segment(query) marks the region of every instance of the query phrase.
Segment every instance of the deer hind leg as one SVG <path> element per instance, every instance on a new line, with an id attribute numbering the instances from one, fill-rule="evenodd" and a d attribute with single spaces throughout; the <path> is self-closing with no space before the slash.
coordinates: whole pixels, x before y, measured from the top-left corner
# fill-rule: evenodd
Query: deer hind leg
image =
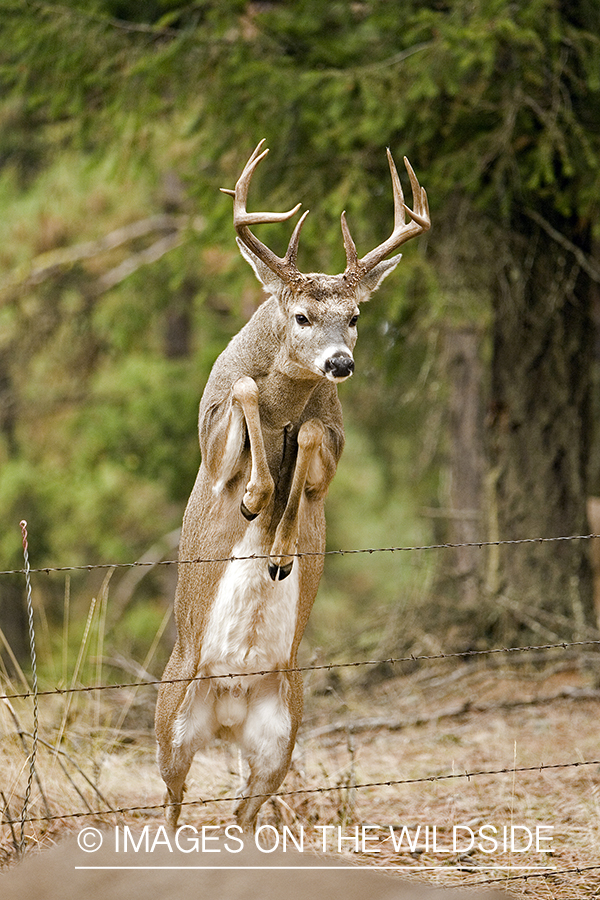
<path id="1" fill-rule="evenodd" d="M 236 381 L 233 387 L 232 397 L 240 405 L 244 415 L 250 444 L 251 458 L 251 474 L 241 504 L 241 511 L 245 518 L 251 521 L 256 518 L 268 503 L 273 493 L 274 483 L 269 468 L 266 455 L 260 421 L 259 404 L 259 389 L 253 379 L 248 376 L 244 376 Z"/>
<path id="2" fill-rule="evenodd" d="M 289 768 L 298 724 L 297 717 L 292 716 L 291 709 L 302 703 L 302 688 L 292 682 L 284 675 L 273 674 L 262 678 L 253 689 L 249 699 L 248 712 L 240 738 L 242 749 L 250 767 L 250 776 L 235 811 L 237 822 L 245 832 L 253 833 L 256 825 L 256 817 L 261 806 L 281 785 Z"/>
<path id="3" fill-rule="evenodd" d="M 185 790 L 185 782 L 196 751 L 212 739 L 217 728 L 215 716 L 215 697 L 209 682 L 195 682 L 186 687 L 179 684 L 163 684 L 157 703 L 157 719 L 158 761 L 160 772 L 167 789 L 165 808 L 165 817 L 168 825 L 172 830 L 176 829 Z"/>
<path id="4" fill-rule="evenodd" d="M 270 553 L 269 572 L 273 580 L 282 580 L 288 576 L 292 570 L 294 556 L 296 552 L 299 533 L 298 517 L 300 505 L 307 482 L 309 470 L 322 444 L 325 432 L 322 423 L 317 419 L 311 419 L 301 425 L 298 434 L 298 453 L 292 483 L 285 510 L 277 528 L 273 545 Z"/>
<path id="5" fill-rule="evenodd" d="M 190 747 L 182 748 L 163 754 L 159 746 L 158 758 L 160 771 L 167 788 L 165 800 L 165 817 L 168 828 L 175 832 L 179 818 L 185 790 L 185 783 L 193 758 L 194 754 Z"/>

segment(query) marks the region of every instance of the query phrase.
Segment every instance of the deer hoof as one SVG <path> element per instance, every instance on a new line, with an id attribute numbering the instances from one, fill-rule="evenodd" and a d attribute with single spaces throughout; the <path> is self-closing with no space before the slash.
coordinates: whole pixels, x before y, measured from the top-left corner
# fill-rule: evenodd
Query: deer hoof
<path id="1" fill-rule="evenodd" d="M 292 570 L 293 565 L 293 561 L 288 564 L 280 567 L 273 563 L 269 563 L 268 567 L 270 576 L 273 581 L 277 580 L 281 581 L 288 577 Z"/>
<path id="2" fill-rule="evenodd" d="M 240 509 L 242 514 L 247 521 L 252 521 L 258 517 L 259 513 L 251 513 L 242 501 Z"/>

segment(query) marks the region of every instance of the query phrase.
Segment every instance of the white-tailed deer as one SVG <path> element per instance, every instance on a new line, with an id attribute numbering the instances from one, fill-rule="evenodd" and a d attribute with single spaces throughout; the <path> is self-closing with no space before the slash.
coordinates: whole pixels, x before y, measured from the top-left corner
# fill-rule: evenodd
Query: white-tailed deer
<path id="1" fill-rule="evenodd" d="M 348 265 L 342 275 L 302 274 L 296 266 L 299 233 L 307 213 L 298 222 L 284 257 L 278 257 L 251 233 L 249 226 L 289 219 L 301 205 L 285 213 L 247 213 L 246 201 L 252 173 L 268 151 L 261 152 L 262 140 L 249 160 L 231 194 L 234 199 L 234 224 L 240 251 L 270 295 L 215 362 L 200 404 L 199 429 L 202 463 L 184 516 L 175 607 L 178 636 L 160 688 L 156 712 L 159 766 L 167 788 L 167 822 L 175 829 L 180 813 L 185 781 L 195 751 L 217 736 L 239 743 L 251 771 L 236 811 L 238 823 L 247 831 L 253 830 L 260 805 L 280 786 L 288 769 L 303 706 L 302 680 L 295 668 L 298 648 L 316 595 L 323 568 L 325 544 L 324 500 L 343 448 L 344 434 L 337 384 L 352 375 L 359 307 L 397 265 L 401 255 L 385 260 L 397 247 L 430 227 L 427 198 L 406 158 L 415 211 L 405 206 L 400 181 L 389 149 L 388 158 L 393 187 L 395 222 L 390 238 L 360 260 L 342 212 L 341 224 Z"/>

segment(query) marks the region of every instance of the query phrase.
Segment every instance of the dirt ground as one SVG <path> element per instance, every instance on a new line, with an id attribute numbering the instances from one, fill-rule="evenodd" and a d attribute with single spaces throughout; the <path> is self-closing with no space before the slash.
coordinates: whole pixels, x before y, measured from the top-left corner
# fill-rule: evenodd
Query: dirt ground
<path id="1" fill-rule="evenodd" d="M 305 717 L 293 764 L 279 796 L 264 804 L 261 823 L 264 842 L 286 838 L 372 866 L 389 868 L 405 877 L 442 886 L 486 884 L 516 896 L 559 899 L 600 897 L 600 691 L 595 687 L 598 662 L 594 657 L 569 658 L 560 650 L 539 658 L 523 653 L 518 661 L 486 658 L 467 662 L 447 660 L 416 666 L 412 672 L 365 686 L 365 670 L 345 669 L 309 675 Z M 66 816 L 27 825 L 27 849 L 47 845 L 90 824 L 156 832 L 161 822 L 162 784 L 155 764 L 155 746 L 150 726 L 155 690 L 149 687 L 137 691 L 106 692 L 100 700 L 84 694 L 71 704 L 63 756 L 57 762 L 43 745 L 38 750 L 38 772 L 47 807 L 34 781 L 30 809 L 31 817 Z M 233 799 L 240 782 L 237 753 L 224 744 L 196 756 L 189 778 L 182 823 L 224 827 L 232 823 Z M 13 701 L 14 715 L 0 705 L 0 757 L 3 805 L 18 820 L 29 772 L 15 722 L 26 732 L 30 727 L 28 701 Z M 51 744 L 56 737 L 66 698 L 40 698 L 40 736 Z M 15 860 L 20 824 L 3 824 L 0 845 L 0 864 L 10 866 Z M 134 700 L 120 735 L 112 728 L 121 709 Z M 101 817 L 86 814 L 105 808 L 137 810 Z"/>

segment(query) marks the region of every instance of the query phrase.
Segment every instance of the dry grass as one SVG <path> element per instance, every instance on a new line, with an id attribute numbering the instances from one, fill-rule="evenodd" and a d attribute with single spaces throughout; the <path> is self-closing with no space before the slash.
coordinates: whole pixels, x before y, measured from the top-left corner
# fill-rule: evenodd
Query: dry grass
<path id="1" fill-rule="evenodd" d="M 597 722 L 600 704 L 593 694 L 583 700 L 581 690 L 593 687 L 586 667 L 559 658 L 538 670 L 528 662 L 510 669 L 484 663 L 454 664 L 447 660 L 366 689 L 351 681 L 356 672 L 323 693 L 324 682 L 311 684 L 298 754 L 283 790 L 337 786 L 335 791 L 291 795 L 265 803 L 262 823 L 304 831 L 308 842 L 321 841 L 320 825 L 338 826 L 342 831 L 330 831 L 329 849 L 335 850 L 336 835 L 351 836 L 357 824 L 379 825 L 378 840 L 369 845 L 378 852 L 357 857 L 370 865 L 435 866 L 439 868 L 410 872 L 410 877 L 442 885 L 475 883 L 500 877 L 513 895 L 558 900 L 600 896 L 600 870 L 582 871 L 598 864 L 600 845 L 600 767 L 588 766 L 462 777 L 467 772 L 600 759 Z M 129 694 L 105 691 L 100 702 L 81 694 L 70 708 L 63 744 L 62 768 L 46 747 L 38 748 L 38 773 L 51 815 L 102 809 L 161 804 L 163 788 L 154 759 L 154 742 L 150 726 L 154 689 L 142 688 L 120 734 L 112 729 Z M 388 827 L 438 827 L 438 845 L 449 846 L 453 825 L 466 825 L 475 831 L 484 825 L 553 826 L 553 853 L 442 853 L 423 848 L 394 850 Z M 225 745 L 197 755 L 189 777 L 187 799 L 231 797 L 238 787 L 237 754 Z M 28 769 L 14 718 L 0 703 L 0 761 L 4 795 L 13 819 L 20 815 Z M 50 844 L 60 836 L 97 820 L 86 817 L 28 824 L 28 846 Z M 181 820 L 195 825 L 232 823 L 232 802 L 187 806 Z M 59 732 L 65 709 L 65 698 L 41 699 L 41 737 L 51 744 Z M 458 871 L 454 866 L 520 865 L 582 870 L 518 879 L 519 871 Z M 343 730 L 327 735 L 321 729 L 337 722 L 343 727 L 375 716 L 393 723 L 413 723 L 401 728 L 372 727 L 353 735 Z M 107 816 L 108 823 L 160 824 L 159 809 Z M 450 773 L 462 776 L 453 779 L 353 789 L 354 784 L 421 778 Z M 6 867 L 16 858 L 10 825 L 3 825 L 0 846 L 0 862 Z M 25 701 L 13 701 L 14 711 L 24 730 L 30 730 L 30 711 Z M 34 785 L 30 815 L 44 816 L 44 801 Z M 545 701 L 569 689 L 575 692 L 571 697 Z M 342 851 L 357 859 L 346 841 Z M 465 709 L 466 700 L 481 710 Z M 509 708 L 518 698 L 524 705 Z M 86 783 L 76 765 L 90 778 Z"/>

